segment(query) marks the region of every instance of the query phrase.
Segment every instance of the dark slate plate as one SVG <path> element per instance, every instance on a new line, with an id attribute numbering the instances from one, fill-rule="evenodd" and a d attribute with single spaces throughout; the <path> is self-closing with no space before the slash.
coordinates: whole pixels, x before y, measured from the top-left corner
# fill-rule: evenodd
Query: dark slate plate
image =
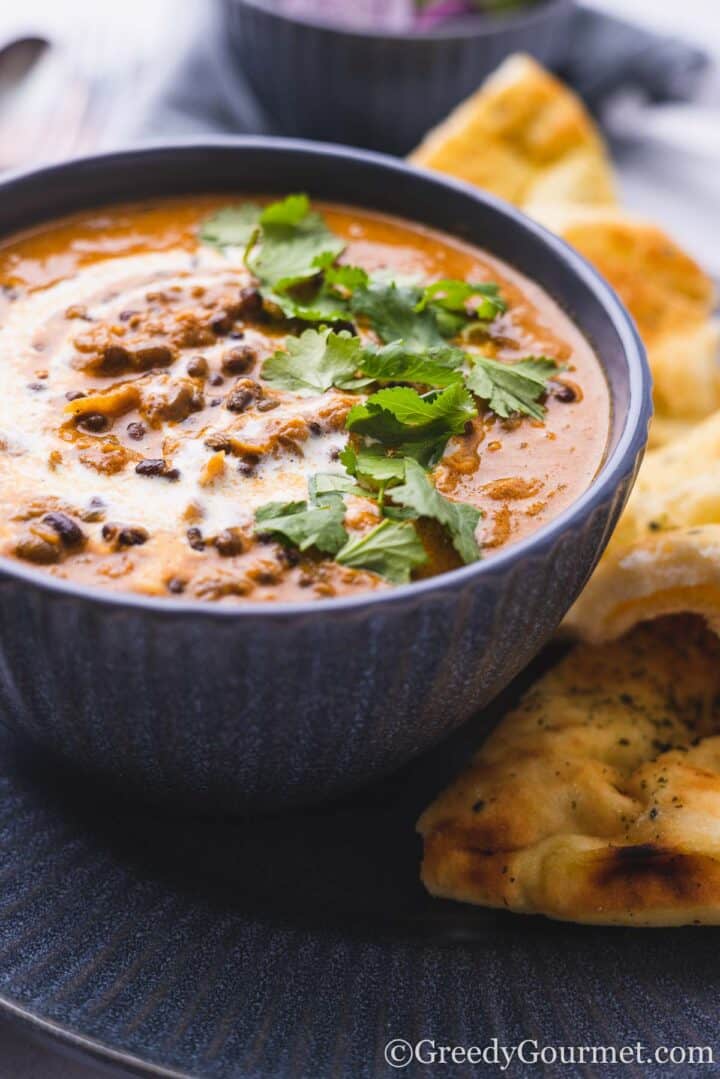
<path id="1" fill-rule="evenodd" d="M 586 928 L 470 908 L 428 898 L 417 880 L 419 845 L 412 830 L 418 813 L 479 738 L 470 725 L 445 746 L 396 777 L 349 801 L 288 816 L 250 821 L 191 820 L 121 803 L 3 741 L 0 751 L 0 1005 L 38 1030 L 136 1071 L 261 1079 L 356 1079 L 397 1074 L 383 1060 L 384 1045 L 392 1038 L 435 1040 L 437 1045 L 511 1045 L 528 1038 L 547 1046 L 644 1044 L 649 1053 L 658 1046 L 709 1046 L 720 1062 L 718 930 L 657 931 Z M 504 1075 L 559 1074 L 568 1077 L 618 1074 L 618 1067 L 512 1065 Z M 499 1076 L 495 1065 L 431 1067 L 413 1064 L 401 1075 Z M 622 1076 L 715 1075 L 717 1068 L 627 1065 Z M 491 709 L 498 716 L 523 686 L 518 681 Z"/>

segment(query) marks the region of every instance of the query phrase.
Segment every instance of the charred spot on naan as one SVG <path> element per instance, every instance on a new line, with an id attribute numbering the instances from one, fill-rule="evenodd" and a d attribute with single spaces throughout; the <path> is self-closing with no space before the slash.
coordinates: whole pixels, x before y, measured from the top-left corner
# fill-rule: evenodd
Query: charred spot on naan
<path id="1" fill-rule="evenodd" d="M 490 736 L 467 771 L 425 811 L 418 824 L 424 840 L 423 881 L 433 894 L 475 903 L 582 922 L 658 925 L 720 921 L 720 642 L 697 618 L 682 616 L 643 625 L 618 642 L 600 647 L 578 646 L 532 688 Z"/>

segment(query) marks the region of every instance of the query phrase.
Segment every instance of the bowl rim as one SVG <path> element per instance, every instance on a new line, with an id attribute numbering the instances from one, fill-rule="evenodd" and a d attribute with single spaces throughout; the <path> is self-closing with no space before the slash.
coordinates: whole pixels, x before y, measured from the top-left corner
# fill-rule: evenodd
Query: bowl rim
<path id="1" fill-rule="evenodd" d="M 328 23 L 300 14 L 290 14 L 273 8 L 270 0 L 224 0 L 227 5 L 233 3 L 253 9 L 278 21 L 305 28 L 339 35 L 344 38 L 377 43 L 385 41 L 417 43 L 463 41 L 469 38 L 487 38 L 497 33 L 516 28 L 531 28 L 552 14 L 559 14 L 565 11 L 569 17 L 575 7 L 576 0 L 540 0 L 526 9 L 480 18 L 469 15 L 457 19 L 452 27 L 405 32 L 397 30 L 380 31 L 369 28 L 356 28 Z"/>
<path id="2" fill-rule="evenodd" d="M 349 169 L 362 162 L 394 173 L 405 181 L 414 176 L 485 204 L 490 210 L 520 225 L 561 259 L 596 297 L 619 337 L 628 373 L 628 405 L 616 445 L 605 457 L 588 487 L 563 511 L 535 531 L 485 559 L 437 575 L 379 591 L 296 602 L 263 602 L 229 605 L 208 601 L 147 595 L 139 592 L 116 592 L 55 577 L 9 556 L 0 555 L 0 586 L 9 577 L 55 595 L 71 597 L 99 606 L 140 609 L 171 617 L 200 616 L 206 618 L 275 619 L 321 617 L 345 611 L 357 611 L 371 606 L 415 600 L 450 589 L 460 591 L 477 577 L 491 576 L 555 543 L 563 533 L 570 531 L 591 514 L 594 507 L 613 496 L 625 475 L 630 474 L 647 442 L 647 428 L 652 414 L 651 377 L 645 350 L 634 322 L 613 288 L 577 250 L 514 206 L 470 184 L 385 154 L 331 143 L 272 136 L 203 136 L 150 142 L 5 174 L 0 180 L 0 193 L 29 181 L 42 183 L 52 191 L 59 177 L 84 169 L 104 169 L 112 174 L 112 164 L 133 159 L 140 166 L 144 158 L 186 150 L 202 153 L 218 150 L 268 150 L 331 157 Z M 112 205 L 101 200 L 93 205 Z M 50 214 L 42 222 L 56 219 Z M 611 410 L 616 405 L 611 393 Z"/>

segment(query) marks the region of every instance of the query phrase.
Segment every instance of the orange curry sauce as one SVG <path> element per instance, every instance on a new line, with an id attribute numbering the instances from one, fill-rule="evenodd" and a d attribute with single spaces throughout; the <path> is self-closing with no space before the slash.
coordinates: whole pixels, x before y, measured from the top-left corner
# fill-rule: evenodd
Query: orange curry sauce
<path id="1" fill-rule="evenodd" d="M 161 201 L 85 213 L 10 240 L 0 248 L 0 356 L 3 384 L 0 406 L 0 552 L 39 566 L 54 576 L 114 590 L 230 602 L 312 599 L 390 586 L 373 573 L 345 568 L 312 552 L 304 554 L 254 536 L 253 511 L 260 503 L 306 498 L 308 476 L 317 471 L 343 471 L 336 458 L 347 439 L 344 418 L 359 396 L 334 390 L 315 398 L 298 398 L 261 380 L 261 363 L 282 345 L 289 328 L 264 318 L 251 277 L 240 261 L 197 241 L 198 223 L 231 199 L 215 196 Z M 383 267 L 430 281 L 445 278 L 496 281 L 509 309 L 491 325 L 485 354 L 504 361 L 544 354 L 566 365 L 547 398 L 545 423 L 522 417 L 504 421 L 483 410 L 464 436 L 452 439 L 431 477 L 445 496 L 474 504 L 484 512 L 477 534 L 486 556 L 548 522 L 587 488 L 604 458 L 611 408 L 605 379 L 592 349 L 567 316 L 538 286 L 482 251 L 418 225 L 361 210 L 319 204 L 329 228 L 348 243 L 341 261 L 373 270 Z M 422 522 L 419 531 L 431 557 L 423 576 L 458 566 L 459 559 L 440 529 Z M 349 496 L 346 524 L 351 534 L 366 531 L 377 523 L 377 508 L 364 499 Z"/>

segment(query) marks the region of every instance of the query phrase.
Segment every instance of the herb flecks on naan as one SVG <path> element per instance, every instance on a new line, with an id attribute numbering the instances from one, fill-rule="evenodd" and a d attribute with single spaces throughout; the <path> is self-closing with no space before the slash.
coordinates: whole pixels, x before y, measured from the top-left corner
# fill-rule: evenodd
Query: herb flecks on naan
<path id="1" fill-rule="evenodd" d="M 641 626 L 618 642 L 600 647 L 578 646 L 530 690 L 487 740 L 467 771 L 425 811 L 418 824 L 424 840 L 423 881 L 435 896 L 581 922 L 646 926 L 720 923 L 720 641 L 696 619 L 678 616 Z"/>

